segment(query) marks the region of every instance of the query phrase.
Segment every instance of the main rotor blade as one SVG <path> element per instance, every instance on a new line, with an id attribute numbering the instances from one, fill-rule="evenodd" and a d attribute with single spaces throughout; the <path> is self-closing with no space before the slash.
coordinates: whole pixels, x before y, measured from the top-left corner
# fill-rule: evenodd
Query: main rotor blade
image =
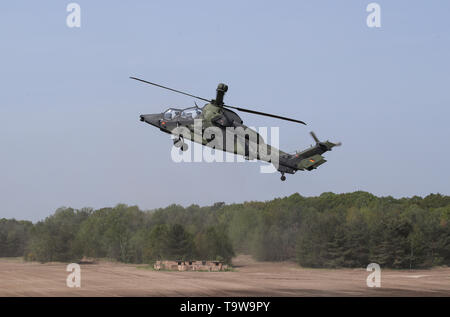
<path id="1" fill-rule="evenodd" d="M 184 92 L 167 87 L 154 83 L 141 79 L 134 77 L 129 77 L 132 79 L 146 83 L 152 85 L 169 90 L 175 92 L 185 95 L 202 100 L 207 102 L 211 102 L 211 100 L 197 96 Z"/>
<path id="2" fill-rule="evenodd" d="M 224 105 L 221 106 L 225 107 L 232 108 L 237 110 L 240 111 L 259 115 L 266 116 L 283 120 L 285 120 L 302 124 L 307 125 L 303 121 L 271 114 L 261 112 L 232 106 Z M 162 88 L 175 92 L 188 96 L 201 100 L 211 103 L 214 101 L 208 99 L 197 96 L 181 91 L 171 88 L 154 83 L 141 79 L 134 77 L 130 77 L 130 79 L 133 79 L 139 81 Z"/>
<path id="3" fill-rule="evenodd" d="M 302 124 L 306 125 L 306 123 L 302 121 L 294 119 L 276 115 L 270 114 L 252 110 L 237 107 L 226 105 L 222 105 L 225 107 L 231 108 L 235 109 L 239 111 L 246 112 L 259 115 L 266 116 L 283 120 L 285 120 Z"/>

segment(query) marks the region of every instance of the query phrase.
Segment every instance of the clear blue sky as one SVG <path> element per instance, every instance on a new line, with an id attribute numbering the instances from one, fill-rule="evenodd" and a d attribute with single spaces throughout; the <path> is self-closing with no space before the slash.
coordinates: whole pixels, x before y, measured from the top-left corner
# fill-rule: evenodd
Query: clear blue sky
<path id="1" fill-rule="evenodd" d="M 449 138 L 450 134 L 450 1 L 380 1 L 382 28 L 373 30 L 366 26 L 366 1 L 77 1 L 81 6 L 81 29 L 71 29 L 66 26 L 66 6 L 70 1 L 3 1 L 0 5 L 0 217 L 36 220 L 42 219 L 61 206 L 98 208 L 119 203 L 136 204 L 145 209 L 167 206 L 172 203 L 207 205 L 217 201 L 234 202 L 268 200 L 298 192 L 303 195 L 318 195 L 324 191 L 343 192 L 363 190 L 379 195 L 408 196 L 436 193 L 450 194 Z M 242 113 L 243 122 L 252 126 L 280 126 L 281 148 L 289 152 L 312 144 L 308 132 L 313 129 L 321 139 L 343 141 L 343 146 L 326 154 L 328 162 L 315 171 L 290 175 L 282 184 L 278 174 L 259 174 L 259 164 L 202 163 L 176 164 L 170 160 L 170 137 L 139 121 L 139 114 L 159 112 L 169 106 L 192 106 L 194 100 L 129 80 L 132 75 L 212 98 L 218 82 L 229 84 L 226 103 L 298 118 L 307 122 L 308 127 Z"/>

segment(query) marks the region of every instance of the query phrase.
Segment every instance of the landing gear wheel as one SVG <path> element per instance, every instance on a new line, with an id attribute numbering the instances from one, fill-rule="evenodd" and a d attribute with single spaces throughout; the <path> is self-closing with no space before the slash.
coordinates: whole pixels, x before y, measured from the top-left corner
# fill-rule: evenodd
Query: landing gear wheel
<path id="1" fill-rule="evenodd" d="M 187 151 L 188 149 L 188 144 L 184 143 L 181 145 L 181 150 L 183 151 Z"/>
<path id="2" fill-rule="evenodd" d="M 174 146 L 178 148 L 182 147 L 183 143 L 184 142 L 180 139 L 175 139 L 173 142 Z"/>
<path id="3" fill-rule="evenodd" d="M 283 173 L 280 179 L 282 180 L 280 181 L 285 181 L 286 179 L 286 177 Z"/>

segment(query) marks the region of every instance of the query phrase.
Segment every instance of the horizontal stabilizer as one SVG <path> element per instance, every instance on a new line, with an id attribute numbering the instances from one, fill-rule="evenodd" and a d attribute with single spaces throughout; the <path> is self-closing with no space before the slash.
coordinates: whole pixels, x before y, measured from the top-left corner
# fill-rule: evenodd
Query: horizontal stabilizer
<path id="1" fill-rule="evenodd" d="M 298 169 L 302 169 L 311 170 L 316 168 L 326 162 L 326 161 L 322 155 L 317 154 L 310 157 L 304 159 L 300 161 L 297 165 Z"/>

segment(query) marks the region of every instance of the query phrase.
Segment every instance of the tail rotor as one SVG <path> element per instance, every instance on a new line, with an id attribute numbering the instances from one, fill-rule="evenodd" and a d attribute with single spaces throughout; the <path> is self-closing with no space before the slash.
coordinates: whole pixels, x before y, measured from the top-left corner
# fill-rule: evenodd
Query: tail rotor
<path id="1" fill-rule="evenodd" d="M 313 131 L 311 131 L 310 134 L 316 143 L 316 145 L 320 146 L 322 148 L 326 151 L 331 151 L 332 148 L 336 146 L 340 146 L 343 144 L 340 142 L 334 143 L 329 141 L 321 142 Z"/>

